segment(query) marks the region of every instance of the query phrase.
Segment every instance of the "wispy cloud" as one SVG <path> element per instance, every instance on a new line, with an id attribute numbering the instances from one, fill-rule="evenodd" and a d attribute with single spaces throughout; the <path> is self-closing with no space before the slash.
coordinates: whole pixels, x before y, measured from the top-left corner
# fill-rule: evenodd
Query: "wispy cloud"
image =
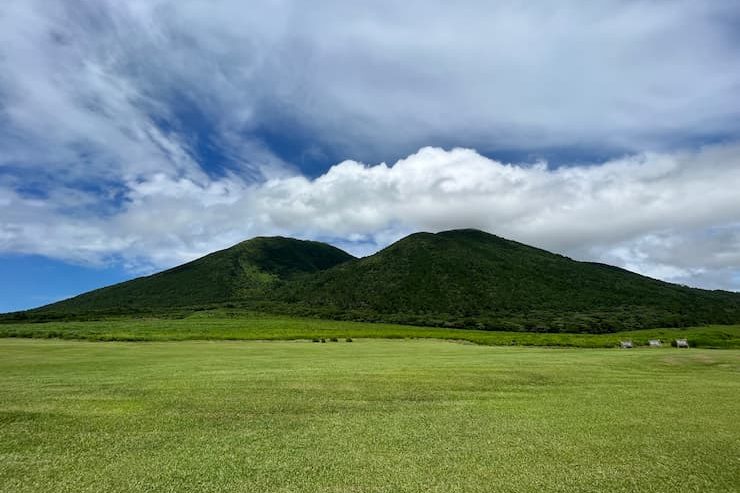
<path id="1" fill-rule="evenodd" d="M 740 11 L 734 2 L 672 2 L 630 1 L 502 3 L 468 2 L 464 6 L 418 2 L 376 2 L 362 7 L 341 2 L 251 2 L 248 8 L 236 1 L 83 1 L 50 3 L 31 0 L 5 1 L 0 20 L 4 76 L 0 80 L 5 128 L 4 155 L 40 158 L 38 150 L 54 150 L 44 157 L 69 164 L 80 161 L 80 147 L 100 153 L 101 162 L 145 169 L 164 165 L 153 155 L 185 167 L 177 148 L 188 145 L 188 115 L 203 120 L 217 146 L 227 147 L 226 156 L 249 163 L 251 156 L 230 147 L 236 141 L 249 141 L 257 130 L 302 132 L 347 157 L 376 160 L 403 155 L 430 144 L 472 147 L 487 151 L 515 148 L 535 152 L 547 148 L 587 147 L 619 153 L 669 149 L 696 142 L 737 136 L 740 111 L 734 101 L 740 82 L 740 45 L 735 30 Z M 159 149 L 163 122 L 169 130 L 185 130 L 170 146 Z M 29 157 L 28 141 L 43 143 Z"/>

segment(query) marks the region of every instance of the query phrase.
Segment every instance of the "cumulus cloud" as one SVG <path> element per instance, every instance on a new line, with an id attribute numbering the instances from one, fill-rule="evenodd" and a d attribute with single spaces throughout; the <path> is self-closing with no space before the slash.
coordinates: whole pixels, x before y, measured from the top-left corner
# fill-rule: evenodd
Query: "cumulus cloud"
<path id="1" fill-rule="evenodd" d="M 289 234 L 307 238 L 327 239 L 358 254 L 368 254 L 406 234 L 418 230 L 436 231 L 469 226 L 582 259 L 605 261 L 660 278 L 696 285 L 739 289 L 740 194 L 727 183 L 740 184 L 740 144 L 705 147 L 699 151 L 668 154 L 639 154 L 588 166 L 549 168 L 546 163 L 506 164 L 485 157 L 470 149 L 424 148 L 390 166 L 385 164 L 369 165 L 353 161 L 341 162 L 313 180 L 300 175 L 273 178 L 259 183 L 250 183 L 233 176 L 212 180 L 205 184 L 157 173 L 150 180 L 128 183 L 126 206 L 112 216 L 102 217 L 92 214 L 75 220 L 65 215 L 63 201 L 29 199 L 4 189 L 0 201 L 8 206 L 0 231 L 0 249 L 7 251 L 24 251 L 81 261 L 121 259 L 137 270 L 169 266 L 258 234 Z"/>
<path id="2" fill-rule="evenodd" d="M 481 156 L 473 150 L 426 148 L 388 168 L 385 164 L 370 166 L 351 161 L 338 164 L 316 180 L 297 178 L 271 181 L 253 191 L 253 200 L 266 205 L 262 213 L 269 222 L 294 230 L 304 229 L 310 236 L 337 232 L 346 237 L 370 231 L 383 232 L 381 243 L 402 232 L 474 227 L 581 259 L 604 261 L 663 279 L 710 287 L 739 288 L 738 278 L 740 227 L 740 144 L 707 147 L 696 152 L 680 152 L 669 154 L 643 153 L 588 166 L 549 168 L 544 162 L 531 165 L 504 164 Z"/>

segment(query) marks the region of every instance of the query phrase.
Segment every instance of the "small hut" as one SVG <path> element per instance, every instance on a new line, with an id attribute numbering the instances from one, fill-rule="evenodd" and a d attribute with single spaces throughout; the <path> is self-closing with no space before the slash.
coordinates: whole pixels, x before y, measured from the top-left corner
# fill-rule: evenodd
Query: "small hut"
<path id="1" fill-rule="evenodd" d="M 676 339 L 676 347 L 679 348 L 689 348 L 689 345 L 687 339 Z"/>
<path id="2" fill-rule="evenodd" d="M 650 347 L 661 347 L 662 345 L 662 341 L 658 339 L 651 339 L 648 341 Z"/>

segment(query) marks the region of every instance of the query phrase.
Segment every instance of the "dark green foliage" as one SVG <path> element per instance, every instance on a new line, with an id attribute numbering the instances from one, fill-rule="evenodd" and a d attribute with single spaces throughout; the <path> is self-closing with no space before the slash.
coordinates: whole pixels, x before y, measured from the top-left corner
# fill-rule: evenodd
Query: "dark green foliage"
<path id="1" fill-rule="evenodd" d="M 740 294 L 720 291 L 706 291 L 663 282 L 603 264 L 577 261 L 476 230 L 456 230 L 436 234 L 416 233 L 371 256 L 359 260 L 327 244 L 282 238 L 256 238 L 167 271 L 95 291 L 33 311 L 4 315 L 4 321 L 82 320 L 114 316 L 169 316 L 175 318 L 197 311 L 227 308 L 237 312 L 263 312 L 334 319 L 471 329 L 540 332 L 545 333 L 576 332 L 604 333 L 652 327 L 677 327 L 715 323 L 726 324 L 740 322 Z"/>
<path id="2" fill-rule="evenodd" d="M 475 230 L 459 230 L 436 234 L 420 233 L 409 236 L 373 256 L 344 264 L 320 273 L 301 283 L 289 285 L 283 288 L 292 290 L 290 298 L 301 301 L 301 305 L 324 310 L 323 315 L 338 318 L 463 328 L 544 332 L 604 332 L 660 326 L 669 327 L 705 323 L 732 323 L 740 320 L 740 295 L 726 292 L 698 290 L 659 281 L 603 264 L 580 262 Z"/>
<path id="3" fill-rule="evenodd" d="M 327 244 L 279 237 L 270 238 L 258 237 L 177 267 L 156 274 L 100 289 L 42 308 L 40 313 L 72 313 L 75 318 L 79 315 L 92 312 L 106 314 L 132 314 L 150 311 L 158 312 L 178 307 L 188 307 L 192 310 L 204 309 L 217 304 L 235 308 L 237 300 L 269 299 L 276 286 L 295 277 L 329 268 L 354 258 L 345 252 Z"/>

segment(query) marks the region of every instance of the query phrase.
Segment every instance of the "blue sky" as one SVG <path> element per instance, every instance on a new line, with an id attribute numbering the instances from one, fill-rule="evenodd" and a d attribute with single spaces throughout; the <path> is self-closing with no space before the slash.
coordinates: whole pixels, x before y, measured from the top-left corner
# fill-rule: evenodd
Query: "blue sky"
<path id="1" fill-rule="evenodd" d="M 735 1 L 631 1 L 437 2 L 350 2 L 242 1 L 109 0 L 6 0 L 0 14 L 0 311 L 23 309 L 175 265 L 256 235 L 278 234 L 329 241 L 358 255 L 368 254 L 413 231 L 474 227 L 584 260 L 603 261 L 669 281 L 713 289 L 740 290 L 740 36 L 740 7 Z"/>

